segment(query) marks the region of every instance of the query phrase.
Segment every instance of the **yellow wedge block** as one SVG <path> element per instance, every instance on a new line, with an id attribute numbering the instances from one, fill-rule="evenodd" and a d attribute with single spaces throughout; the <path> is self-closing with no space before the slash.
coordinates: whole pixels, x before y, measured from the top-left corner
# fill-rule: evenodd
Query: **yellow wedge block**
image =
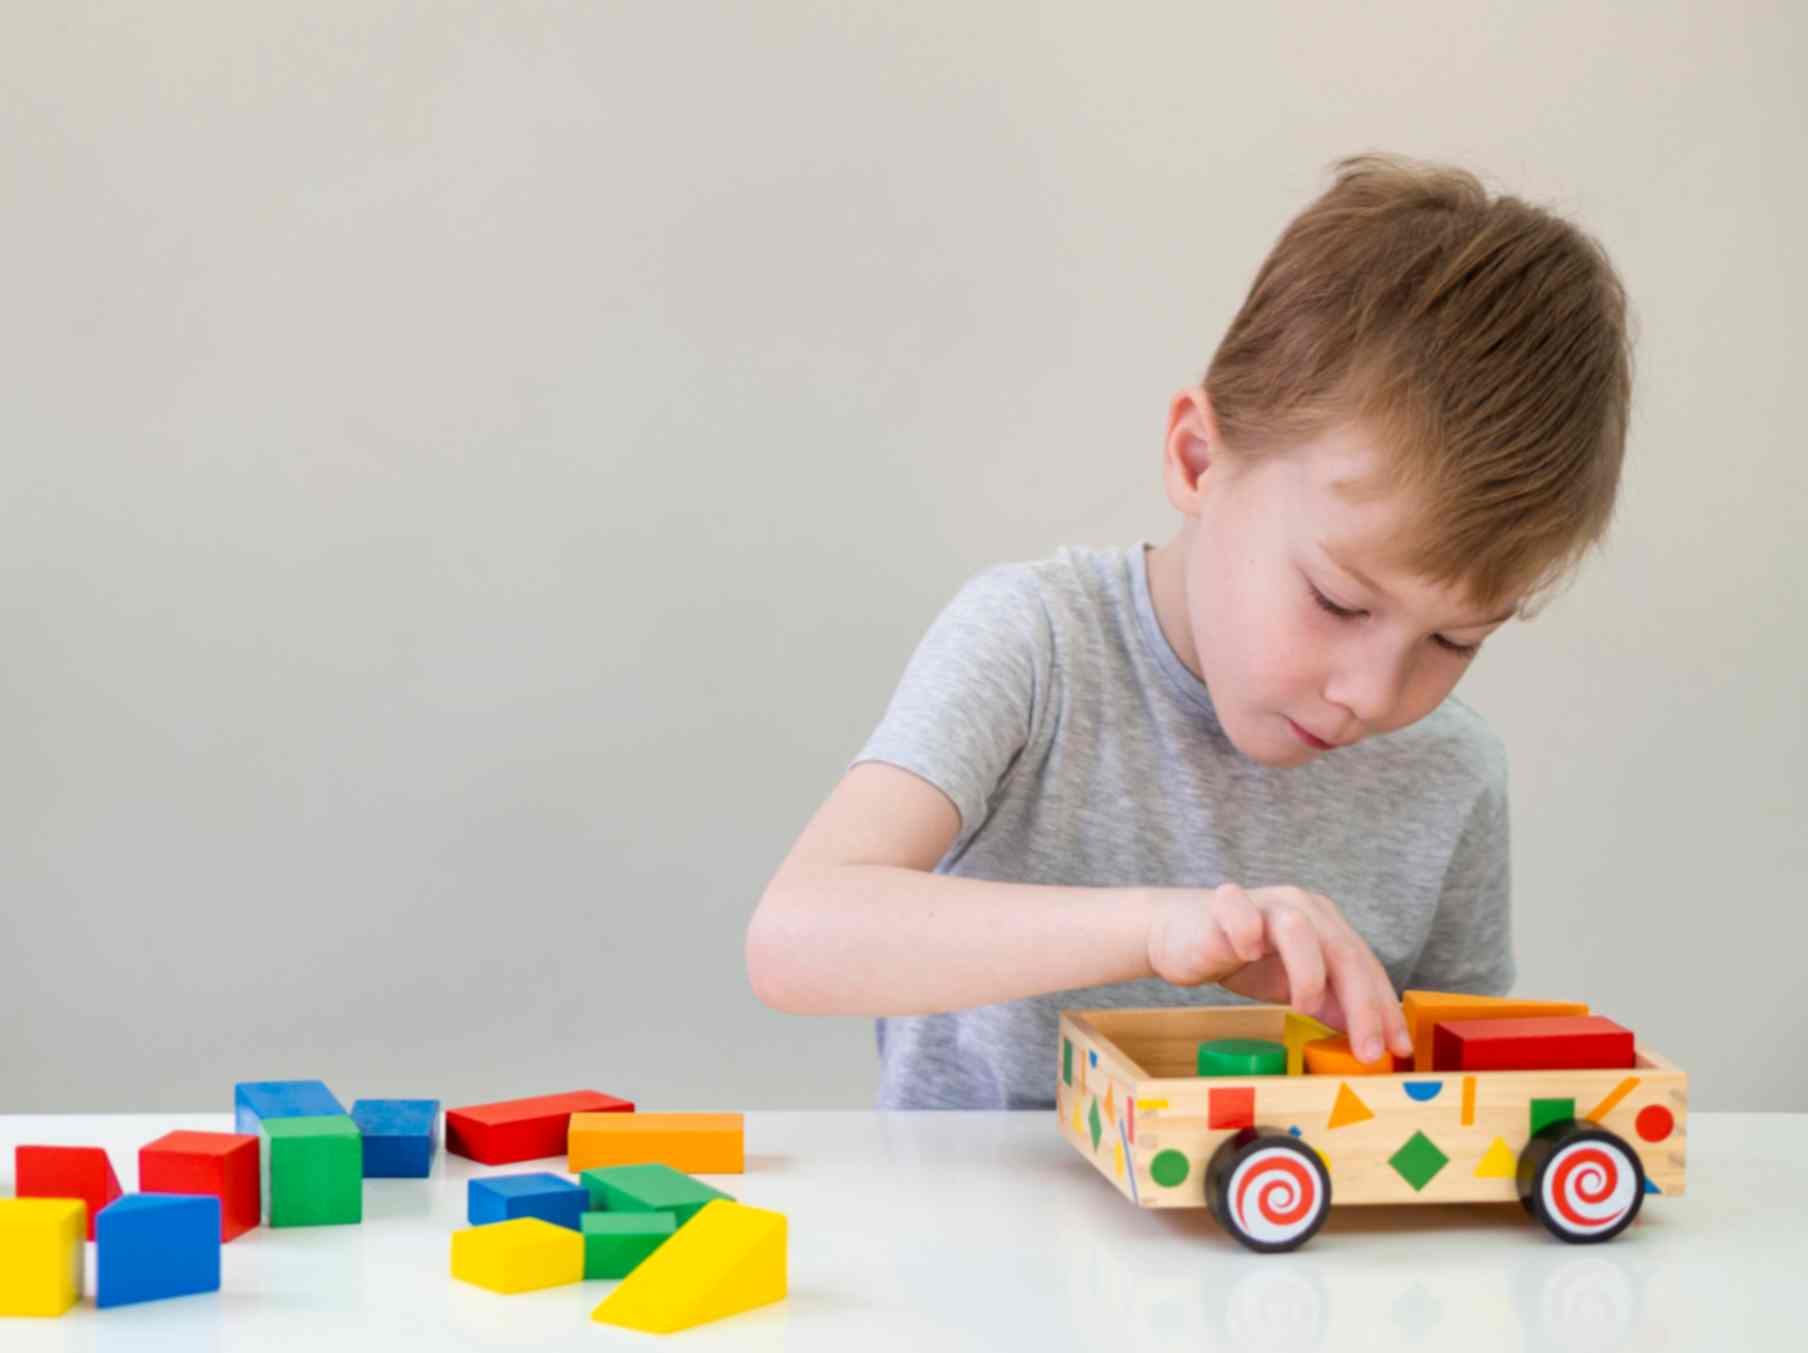
<path id="1" fill-rule="evenodd" d="M 531 1216 L 466 1228 L 451 1234 L 451 1276 L 501 1294 L 519 1293 L 581 1282 L 584 1276 L 584 1241 L 581 1233 Z"/>
<path id="2" fill-rule="evenodd" d="M 784 1215 L 724 1200 L 711 1201 L 637 1267 L 593 1311 L 592 1320 L 649 1333 L 674 1332 L 784 1299 L 787 1292 L 788 1222 Z"/>
<path id="3" fill-rule="evenodd" d="M 1585 1003 L 1534 1000 L 1409 990 L 1402 994 L 1402 1007 L 1414 1047 L 1414 1071 L 1423 1072 L 1433 1069 L 1434 1025 L 1442 1019 L 1467 1019 L 1523 1018 L 1590 1014 L 1589 1007 Z"/>
<path id="4" fill-rule="evenodd" d="M 0 1199 L 0 1316 L 60 1316 L 74 1306 L 83 1296 L 85 1247 L 87 1231 L 87 1203 L 78 1199 L 28 1197 Z"/>
<path id="5" fill-rule="evenodd" d="M 591 1168 L 657 1163 L 690 1173 L 744 1173 L 744 1116 L 739 1113 L 578 1113 L 571 1115 L 568 1138 L 569 1172 L 576 1174 Z"/>

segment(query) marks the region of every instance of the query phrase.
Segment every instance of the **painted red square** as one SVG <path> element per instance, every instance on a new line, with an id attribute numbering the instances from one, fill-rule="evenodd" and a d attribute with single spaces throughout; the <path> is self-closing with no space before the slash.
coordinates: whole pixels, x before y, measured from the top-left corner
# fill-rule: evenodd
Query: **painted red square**
<path id="1" fill-rule="evenodd" d="M 1254 1087 L 1236 1088 L 1213 1088 L 1208 1090 L 1209 1129 L 1238 1129 L 1254 1125 Z"/>
<path id="2" fill-rule="evenodd" d="M 261 1224 L 260 1138 L 245 1134 L 213 1132 L 174 1131 L 139 1149 L 140 1191 L 148 1193 L 211 1194 L 221 1199 L 221 1240 L 226 1243 Z"/>

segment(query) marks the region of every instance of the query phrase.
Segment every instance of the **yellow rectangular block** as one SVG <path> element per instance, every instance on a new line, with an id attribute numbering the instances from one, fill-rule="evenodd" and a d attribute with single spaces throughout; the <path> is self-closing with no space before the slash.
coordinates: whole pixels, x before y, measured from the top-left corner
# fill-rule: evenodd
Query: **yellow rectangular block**
<path id="1" fill-rule="evenodd" d="M 725 1200 L 713 1200 L 633 1270 L 592 1312 L 593 1321 L 651 1333 L 670 1333 L 781 1300 L 788 1294 L 788 1222 L 785 1215 Z"/>
<path id="2" fill-rule="evenodd" d="M 84 1293 L 84 1261 L 87 1230 L 87 1203 L 79 1199 L 25 1197 L 0 1199 L 0 1316 L 61 1316 L 76 1304 Z"/>
<path id="3" fill-rule="evenodd" d="M 580 1232 L 533 1217 L 523 1217 L 454 1231 L 451 1242 L 451 1272 L 454 1277 L 499 1293 L 518 1293 L 581 1282 L 584 1275 L 584 1240 Z"/>
<path id="4" fill-rule="evenodd" d="M 591 1168 L 638 1164 L 662 1164 L 690 1173 L 744 1173 L 744 1116 L 740 1113 L 581 1113 L 572 1114 L 568 1137 L 569 1171 L 575 1174 Z"/>
<path id="5" fill-rule="evenodd" d="M 1441 1020 L 1515 1018 L 1582 1015 L 1590 1014 L 1589 1007 L 1585 1003 L 1482 996 L 1463 993 L 1448 993 L 1411 990 L 1402 993 L 1402 1008 L 1414 1047 L 1414 1072 L 1429 1072 L 1433 1066 L 1434 1025 Z"/>

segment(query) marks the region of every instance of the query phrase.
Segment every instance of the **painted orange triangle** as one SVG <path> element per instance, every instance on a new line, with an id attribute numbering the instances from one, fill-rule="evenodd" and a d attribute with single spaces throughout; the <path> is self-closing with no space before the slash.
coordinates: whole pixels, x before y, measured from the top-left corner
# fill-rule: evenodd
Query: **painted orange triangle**
<path id="1" fill-rule="evenodd" d="M 1328 1125 L 1332 1129 L 1364 1121 L 1374 1117 L 1374 1113 L 1350 1087 L 1347 1083 L 1341 1082 Z"/>
<path id="2" fill-rule="evenodd" d="M 1114 1098 L 1114 1087 L 1108 1084 L 1106 1103 L 1106 1115 L 1107 1119 L 1115 1122 L 1116 1116 Z"/>

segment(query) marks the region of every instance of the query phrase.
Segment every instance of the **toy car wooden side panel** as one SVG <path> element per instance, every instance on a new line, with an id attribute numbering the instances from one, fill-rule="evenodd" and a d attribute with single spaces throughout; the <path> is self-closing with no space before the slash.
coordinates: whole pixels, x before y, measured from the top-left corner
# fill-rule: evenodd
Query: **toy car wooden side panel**
<path id="1" fill-rule="evenodd" d="M 1151 1208 L 1204 1206 L 1203 1173 L 1218 1145 L 1244 1125 L 1259 1124 L 1292 1132 L 1320 1154 L 1331 1178 L 1333 1203 L 1517 1202 L 1516 1162 L 1530 1137 L 1546 1121 L 1564 1118 L 1591 1121 L 1613 1132 L 1638 1153 L 1652 1194 L 1681 1194 L 1685 1178 L 1687 1077 L 1674 1063 L 1641 1046 L 1632 1069 L 1404 1073 L 1378 1076 L 1305 1075 L 1201 1078 L 1193 1073 L 1197 1043 L 1215 1038 L 1264 1038 L 1296 1044 L 1316 1027 L 1281 1006 L 1230 1006 L 1129 1010 L 1066 1011 L 1062 1015 L 1057 1110 L 1064 1136 L 1133 1202 Z"/>

